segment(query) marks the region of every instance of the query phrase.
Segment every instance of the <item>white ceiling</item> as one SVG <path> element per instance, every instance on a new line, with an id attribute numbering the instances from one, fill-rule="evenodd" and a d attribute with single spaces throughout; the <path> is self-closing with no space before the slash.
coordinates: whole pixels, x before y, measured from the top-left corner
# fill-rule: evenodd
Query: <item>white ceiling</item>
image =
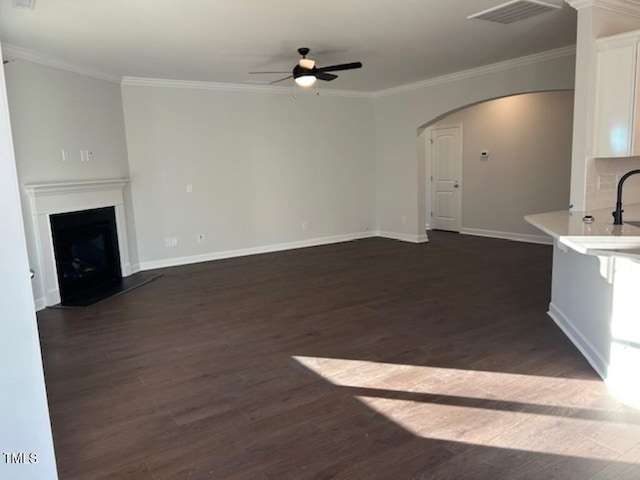
<path id="1" fill-rule="evenodd" d="M 26 58 L 25 53 L 35 52 L 62 62 L 118 79 L 124 76 L 231 83 L 276 80 L 278 75 L 248 75 L 249 71 L 262 70 L 290 71 L 298 60 L 297 48 L 306 45 L 319 66 L 358 61 L 364 63 L 363 70 L 339 72 L 339 78 L 332 82 L 321 82 L 321 87 L 345 90 L 378 91 L 476 67 L 575 44 L 577 12 L 560 0 L 545 0 L 563 6 L 560 10 L 504 26 L 465 18 L 471 14 L 501 4 L 506 0 L 188 0 L 37 0 L 34 10 L 14 9 L 11 0 L 0 0 L 0 41 L 8 47 L 5 52 Z"/>

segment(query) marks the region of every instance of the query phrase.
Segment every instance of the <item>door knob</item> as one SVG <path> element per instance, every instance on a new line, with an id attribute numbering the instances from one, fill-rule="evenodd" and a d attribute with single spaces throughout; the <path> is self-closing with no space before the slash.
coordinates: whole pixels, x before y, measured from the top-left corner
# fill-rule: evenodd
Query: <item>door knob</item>
<path id="1" fill-rule="evenodd" d="M 453 184 L 454 188 L 459 188 L 459 184 L 457 182 Z"/>

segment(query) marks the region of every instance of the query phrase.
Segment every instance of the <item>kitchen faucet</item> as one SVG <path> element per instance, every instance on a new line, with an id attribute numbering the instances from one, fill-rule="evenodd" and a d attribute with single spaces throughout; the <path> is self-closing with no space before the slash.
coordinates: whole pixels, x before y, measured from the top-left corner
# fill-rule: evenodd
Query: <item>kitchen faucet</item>
<path id="1" fill-rule="evenodd" d="M 640 169 L 636 169 L 628 172 L 621 177 L 618 183 L 617 191 L 617 195 L 616 210 L 612 214 L 614 218 L 614 225 L 623 225 L 622 212 L 623 214 L 622 205 L 622 194 L 623 184 L 626 179 L 631 176 L 636 174 L 640 174 Z"/>

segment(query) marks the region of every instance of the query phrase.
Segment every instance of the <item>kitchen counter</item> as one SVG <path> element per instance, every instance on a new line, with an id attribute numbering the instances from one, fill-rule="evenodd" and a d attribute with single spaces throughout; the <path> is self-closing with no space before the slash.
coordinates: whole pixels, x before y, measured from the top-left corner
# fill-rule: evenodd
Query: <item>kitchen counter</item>
<path id="1" fill-rule="evenodd" d="M 620 226 L 613 226 L 612 208 L 589 212 L 558 211 L 525 216 L 526 221 L 554 238 L 551 298 L 548 314 L 563 331 L 615 393 L 623 402 L 640 408 L 640 387 L 636 388 L 637 383 L 637 373 L 640 368 L 640 324 L 638 320 L 637 298 L 640 281 L 640 227 L 626 223 Z M 640 204 L 624 206 L 623 222 L 640 222 Z M 583 223 L 583 217 L 588 214 L 595 218 L 591 224 Z"/>
<path id="2" fill-rule="evenodd" d="M 612 209 L 604 209 L 591 212 L 579 212 L 559 211 L 529 215 L 524 218 L 527 222 L 551 236 L 560 244 L 565 245 L 582 254 L 608 255 L 619 254 L 628 257 L 637 257 L 640 261 L 640 227 L 626 223 L 619 226 L 613 224 Z M 623 222 L 640 222 L 640 204 L 624 206 Z M 586 215 L 591 215 L 594 219 L 593 223 L 585 223 L 582 218 Z"/>

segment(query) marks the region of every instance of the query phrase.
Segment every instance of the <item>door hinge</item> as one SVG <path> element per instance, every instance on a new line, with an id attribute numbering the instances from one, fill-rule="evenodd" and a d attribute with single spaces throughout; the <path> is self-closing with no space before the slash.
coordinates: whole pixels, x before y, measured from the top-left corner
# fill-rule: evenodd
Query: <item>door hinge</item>
<path id="1" fill-rule="evenodd" d="M 432 175 L 430 178 L 430 180 L 433 182 L 434 179 Z"/>
<path id="2" fill-rule="evenodd" d="M 430 217 L 433 217 L 433 213 L 432 210 L 430 213 Z"/>
<path id="3" fill-rule="evenodd" d="M 432 146 L 434 142 L 433 138 L 428 139 L 430 140 L 430 144 L 432 144 Z"/>

